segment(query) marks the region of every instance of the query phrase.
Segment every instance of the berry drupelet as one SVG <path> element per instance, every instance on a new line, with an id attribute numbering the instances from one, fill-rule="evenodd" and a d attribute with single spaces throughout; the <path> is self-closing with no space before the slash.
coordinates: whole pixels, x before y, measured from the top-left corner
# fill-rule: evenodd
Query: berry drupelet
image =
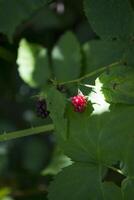
<path id="1" fill-rule="evenodd" d="M 43 118 L 43 119 L 48 117 L 49 113 L 50 113 L 47 109 L 47 104 L 45 99 L 38 99 L 36 103 L 36 110 L 37 116 Z"/>

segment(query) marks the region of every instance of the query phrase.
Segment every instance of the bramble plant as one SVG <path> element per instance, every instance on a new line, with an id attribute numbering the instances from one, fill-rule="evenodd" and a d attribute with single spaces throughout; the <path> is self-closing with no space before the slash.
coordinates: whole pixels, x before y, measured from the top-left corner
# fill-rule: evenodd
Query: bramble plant
<path id="1" fill-rule="evenodd" d="M 38 115 L 45 119 L 49 115 L 50 119 L 48 124 L 23 130 L 0 135 L 0 141 L 5 141 L 35 134 L 53 132 L 59 149 L 63 152 L 68 162 L 64 165 L 60 167 L 50 184 L 48 191 L 48 200 L 113 200 L 132 200 L 134 195 L 134 94 L 134 4 L 134 0 L 83 0 L 83 12 L 97 37 L 89 41 L 80 42 L 75 33 L 67 30 L 49 50 L 40 44 L 29 42 L 29 40 L 22 38 L 19 43 L 16 62 L 18 66 L 18 73 L 22 80 L 34 90 L 39 92 L 37 95 L 39 99 L 37 106 Z M 18 1 L 10 0 L 17 9 L 14 15 L 11 8 L 9 15 L 5 17 L 5 24 L 0 27 L 0 31 L 8 36 L 11 41 L 13 40 L 12 36 L 17 26 L 24 20 L 30 16 L 44 4 L 50 4 L 50 1 L 45 0 L 31 1 Z M 6 5 L 4 0 L 0 2 L 0 15 L 5 16 Z M 28 12 L 23 11 L 26 7 Z M 21 9 L 20 13 L 16 12 Z"/>

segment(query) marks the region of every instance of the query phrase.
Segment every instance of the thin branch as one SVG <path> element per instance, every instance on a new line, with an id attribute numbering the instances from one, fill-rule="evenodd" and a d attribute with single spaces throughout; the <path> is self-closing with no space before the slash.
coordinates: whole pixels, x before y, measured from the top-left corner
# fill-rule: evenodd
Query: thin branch
<path id="1" fill-rule="evenodd" d="M 54 129 L 54 125 L 52 124 L 48 124 L 50 125 L 46 125 L 35 127 L 34 127 L 27 129 L 13 132 L 5 133 L 4 133 L 0 135 L 0 142 L 7 141 L 13 139 L 15 139 L 27 136 L 38 134 L 42 133 L 46 133 L 50 131 L 53 131 Z"/>
<path id="2" fill-rule="evenodd" d="M 99 73 L 104 71 L 108 68 L 112 68 L 112 67 L 116 66 L 116 65 L 121 63 L 121 61 L 119 61 L 111 64 L 98 69 L 83 76 L 77 79 L 72 80 L 64 82 L 60 82 L 59 85 L 63 85 L 75 83 L 78 83 L 82 81 L 87 78 L 91 77 Z"/>

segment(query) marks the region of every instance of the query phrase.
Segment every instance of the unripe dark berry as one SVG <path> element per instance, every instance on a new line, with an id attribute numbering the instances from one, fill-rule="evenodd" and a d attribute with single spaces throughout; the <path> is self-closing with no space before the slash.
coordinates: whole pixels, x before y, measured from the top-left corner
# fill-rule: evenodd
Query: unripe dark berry
<path id="1" fill-rule="evenodd" d="M 47 117 L 48 117 L 49 113 L 50 113 L 47 109 L 47 104 L 45 99 L 38 99 L 36 103 L 36 110 L 37 116 L 43 118 L 43 119 Z"/>
<path id="2" fill-rule="evenodd" d="M 74 108 L 74 111 L 77 112 L 84 112 L 87 105 L 87 99 L 84 95 L 80 95 L 78 94 L 77 96 L 71 97 L 71 102 Z"/>

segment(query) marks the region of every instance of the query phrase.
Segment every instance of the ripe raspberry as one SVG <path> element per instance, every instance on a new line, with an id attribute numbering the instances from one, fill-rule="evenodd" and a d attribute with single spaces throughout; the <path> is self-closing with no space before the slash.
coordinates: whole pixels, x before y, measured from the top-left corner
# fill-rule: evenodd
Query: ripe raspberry
<path id="1" fill-rule="evenodd" d="M 45 118 L 49 115 L 50 112 L 47 110 L 47 105 L 45 99 L 38 99 L 36 103 L 36 112 L 38 117 Z"/>
<path id="2" fill-rule="evenodd" d="M 80 95 L 78 94 L 77 96 L 71 97 L 71 102 L 74 108 L 74 111 L 77 112 L 84 112 L 87 105 L 87 100 L 85 96 L 84 95 Z"/>

